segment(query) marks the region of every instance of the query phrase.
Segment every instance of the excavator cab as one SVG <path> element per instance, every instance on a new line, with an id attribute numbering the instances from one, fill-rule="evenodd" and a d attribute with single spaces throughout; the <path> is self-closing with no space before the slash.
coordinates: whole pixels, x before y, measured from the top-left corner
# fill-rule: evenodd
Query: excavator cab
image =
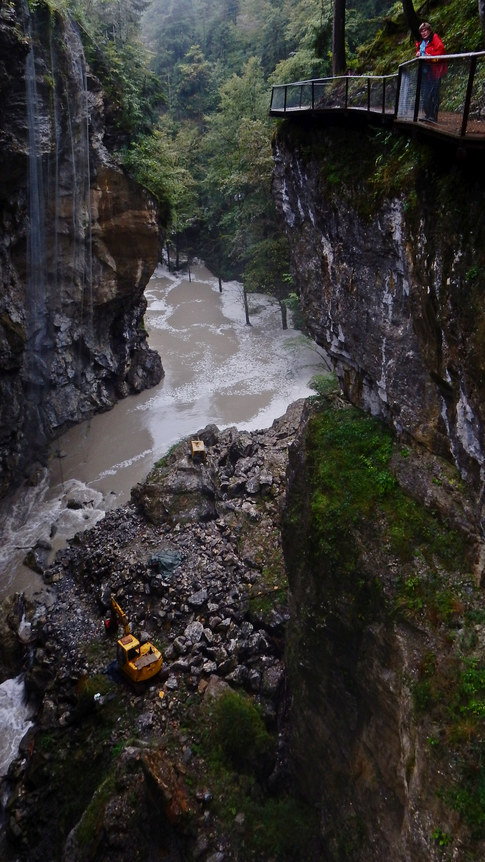
<path id="1" fill-rule="evenodd" d="M 153 678 L 161 669 L 163 662 L 162 655 L 156 646 L 148 642 L 143 644 L 130 632 L 130 625 L 126 616 L 113 597 L 111 603 L 114 613 L 124 627 L 124 635 L 117 642 L 117 660 L 119 669 L 128 679 L 133 684 L 139 684 Z"/>

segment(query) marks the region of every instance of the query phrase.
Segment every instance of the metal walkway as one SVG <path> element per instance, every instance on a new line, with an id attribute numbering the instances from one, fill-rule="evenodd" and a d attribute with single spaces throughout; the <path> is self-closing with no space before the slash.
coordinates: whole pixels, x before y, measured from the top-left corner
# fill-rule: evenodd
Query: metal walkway
<path id="1" fill-rule="evenodd" d="M 273 86 L 270 110 L 270 117 L 295 117 L 300 114 L 315 116 L 360 114 L 369 120 L 410 130 L 415 127 L 433 136 L 458 142 L 465 146 L 485 147 L 485 50 L 483 52 L 414 59 L 400 66 L 397 74 L 384 76 L 354 75 L 309 80 Z M 435 122 L 426 121 L 424 107 L 431 80 L 439 92 L 439 111 Z"/>

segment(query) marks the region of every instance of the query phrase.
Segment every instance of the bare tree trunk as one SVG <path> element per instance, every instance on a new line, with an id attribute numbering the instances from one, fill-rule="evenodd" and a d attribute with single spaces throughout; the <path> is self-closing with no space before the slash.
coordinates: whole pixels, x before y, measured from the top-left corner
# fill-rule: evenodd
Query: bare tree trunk
<path id="1" fill-rule="evenodd" d="M 333 28 L 332 35 L 332 75 L 337 76 L 345 73 L 346 69 L 345 31 L 345 22 L 346 0 L 334 0 Z"/>
<path id="2" fill-rule="evenodd" d="M 286 304 L 284 300 L 280 300 L 280 305 L 282 320 L 282 329 L 286 331 L 288 327 L 287 322 L 287 308 Z"/>
<path id="3" fill-rule="evenodd" d="M 420 21 L 414 9 L 413 0 L 402 0 L 403 11 L 406 21 L 414 39 L 417 41 L 420 39 L 419 29 Z M 484 1 L 483 0 L 479 0 L 479 3 Z"/>
<path id="4" fill-rule="evenodd" d="M 246 325 L 251 326 L 249 315 L 249 308 L 247 294 L 246 288 L 243 285 L 243 291 L 244 305 L 245 313 Z"/>
<path id="5" fill-rule="evenodd" d="M 485 0 L 478 0 L 478 9 L 483 38 L 485 43 Z"/>
<path id="6" fill-rule="evenodd" d="M 219 292 L 222 293 L 222 280 L 220 275 L 218 275 Z"/>

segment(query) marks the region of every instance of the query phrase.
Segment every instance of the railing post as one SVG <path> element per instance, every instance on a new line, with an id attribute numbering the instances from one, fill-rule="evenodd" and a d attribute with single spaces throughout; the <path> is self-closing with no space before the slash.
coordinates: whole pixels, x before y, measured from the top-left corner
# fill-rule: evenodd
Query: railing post
<path id="1" fill-rule="evenodd" d="M 386 101 L 386 78 L 382 78 L 382 114 L 385 115 Z"/>
<path id="2" fill-rule="evenodd" d="M 347 75 L 346 79 L 345 90 L 345 110 L 347 110 L 348 106 L 348 93 L 349 79 Z"/>
<path id="3" fill-rule="evenodd" d="M 398 69 L 398 79 L 396 91 L 394 111 L 394 117 L 396 118 L 398 117 L 399 107 L 400 94 L 402 78 L 402 70 L 400 66 Z"/>
<path id="4" fill-rule="evenodd" d="M 367 81 L 367 111 L 369 114 L 370 110 L 371 96 L 371 90 L 370 79 L 368 76 Z"/>
<path id="5" fill-rule="evenodd" d="M 287 85 L 285 85 L 284 92 L 284 113 L 286 113 L 287 107 Z"/>
<path id="6" fill-rule="evenodd" d="M 470 64 L 469 74 L 464 107 L 462 123 L 460 131 L 460 136 L 465 137 L 468 120 L 471 102 L 472 93 L 474 78 L 476 70 L 477 61 L 477 57 L 472 57 Z"/>
<path id="7" fill-rule="evenodd" d="M 418 60 L 418 70 L 416 90 L 414 112 L 413 119 L 414 123 L 418 121 L 420 98 L 422 78 L 423 74 L 424 60 Z"/>
<path id="8" fill-rule="evenodd" d="M 314 81 L 312 78 L 311 87 L 311 105 L 312 113 L 314 110 Z"/>

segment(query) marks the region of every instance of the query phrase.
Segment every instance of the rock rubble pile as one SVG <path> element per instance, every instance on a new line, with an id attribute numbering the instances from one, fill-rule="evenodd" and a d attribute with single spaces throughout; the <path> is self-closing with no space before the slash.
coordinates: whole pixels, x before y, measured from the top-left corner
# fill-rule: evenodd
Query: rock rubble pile
<path id="1" fill-rule="evenodd" d="M 133 491 L 131 503 L 110 513 L 92 529 L 76 537 L 43 576 L 57 597 L 50 609 L 38 606 L 32 619 L 35 641 L 26 685 L 39 704 L 36 725 L 8 776 L 14 789 L 8 805 L 7 834 L 16 854 L 5 858 L 44 860 L 45 854 L 32 855 L 32 840 L 49 820 L 56 790 L 46 795 L 44 784 L 49 774 L 49 760 L 34 742 L 40 734 L 53 733 L 65 759 L 71 755 L 74 738 L 81 744 L 84 712 L 106 714 L 112 709 L 113 693 L 91 692 L 90 683 L 107 677 L 115 680 L 131 712 L 131 721 L 115 720 L 102 744 L 93 733 L 82 758 L 105 761 L 109 750 L 133 740 L 152 788 L 161 784 L 148 762 L 144 746 L 163 745 L 165 737 L 178 740 L 170 769 L 182 780 L 188 761 L 196 769 L 193 741 L 182 733 L 188 700 L 202 701 L 230 688 L 246 693 L 256 701 L 266 721 L 276 730 L 284 701 L 284 632 L 288 615 L 285 571 L 280 538 L 280 517 L 285 497 L 285 478 L 288 450 L 300 425 L 305 402 L 296 402 L 270 429 L 250 433 L 210 426 L 197 433 L 206 445 L 207 461 L 193 464 L 188 441 L 181 442 Z M 139 698 L 123 683 L 115 664 L 116 638 L 107 634 L 105 624 L 112 594 L 126 613 L 136 635 L 161 647 L 164 663 L 160 677 Z M 205 794 L 200 795 L 196 841 L 202 861 L 222 852 L 221 859 L 231 859 L 230 840 L 218 835 L 207 807 Z M 106 816 L 103 828 L 108 845 L 122 843 L 121 855 L 114 851 L 107 859 L 120 859 L 126 847 L 119 834 L 119 823 L 110 827 Z M 271 778 L 276 784 L 284 772 L 282 741 Z M 76 828 L 69 840 L 69 861 L 77 859 Z M 134 808 L 119 785 L 117 805 Z M 173 787 L 164 796 L 165 815 L 174 798 Z"/>

